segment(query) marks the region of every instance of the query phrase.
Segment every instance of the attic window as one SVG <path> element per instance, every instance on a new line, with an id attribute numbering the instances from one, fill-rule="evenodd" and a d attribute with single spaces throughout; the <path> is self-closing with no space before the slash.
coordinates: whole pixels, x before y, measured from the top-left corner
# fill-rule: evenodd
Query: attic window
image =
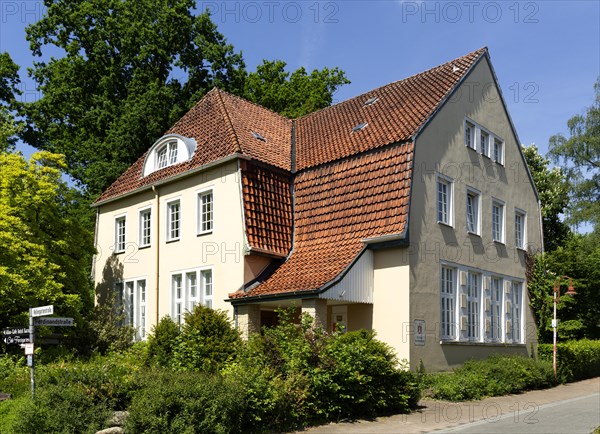
<path id="1" fill-rule="evenodd" d="M 255 138 L 264 142 L 266 142 L 265 136 L 264 138 L 260 133 L 253 131 L 252 130 L 252 134 Z"/>
<path id="2" fill-rule="evenodd" d="M 154 143 L 148 152 L 144 163 L 142 176 L 146 176 L 158 170 L 189 160 L 194 154 L 197 145 L 195 139 L 185 137 L 175 134 L 169 134 L 162 137 Z"/>
<path id="3" fill-rule="evenodd" d="M 352 132 L 357 132 L 361 130 L 367 126 L 369 124 L 366 122 L 364 122 L 359 124 L 352 129 Z"/>
<path id="4" fill-rule="evenodd" d="M 372 105 L 378 101 L 380 99 L 377 97 L 372 97 L 365 101 L 365 103 L 363 105 L 364 107 Z"/>
<path id="5" fill-rule="evenodd" d="M 176 140 L 173 140 L 166 143 L 161 147 L 156 150 L 156 169 L 161 169 L 168 166 L 175 164 L 177 161 L 177 153 L 178 149 Z"/>

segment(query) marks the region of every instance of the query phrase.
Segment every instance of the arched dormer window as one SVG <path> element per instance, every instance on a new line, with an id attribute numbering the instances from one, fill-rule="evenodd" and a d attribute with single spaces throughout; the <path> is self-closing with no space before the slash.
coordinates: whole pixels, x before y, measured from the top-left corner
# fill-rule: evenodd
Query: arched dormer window
<path id="1" fill-rule="evenodd" d="M 146 176 L 156 171 L 175 164 L 189 160 L 192 156 L 196 148 L 196 141 L 193 139 L 174 134 L 169 134 L 156 141 L 150 149 L 147 155 L 144 163 L 143 176 Z"/>

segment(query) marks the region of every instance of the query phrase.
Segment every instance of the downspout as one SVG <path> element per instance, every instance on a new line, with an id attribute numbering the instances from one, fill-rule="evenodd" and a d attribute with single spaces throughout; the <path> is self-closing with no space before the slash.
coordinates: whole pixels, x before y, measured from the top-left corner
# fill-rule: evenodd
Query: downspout
<path id="1" fill-rule="evenodd" d="M 96 215 L 94 233 L 94 249 L 96 250 L 97 249 L 98 239 L 98 235 L 99 213 L 99 209 L 97 206 L 96 211 Z M 91 280 L 95 283 L 95 276 L 96 264 L 98 252 L 96 251 L 93 256 L 92 259 L 92 263 L 90 275 Z M 95 294 L 94 294 L 94 304 L 96 304 L 96 298 Z M 95 289 L 94 287 L 94 293 L 95 293 Z"/>
<path id="2" fill-rule="evenodd" d="M 160 274 L 159 270 L 160 260 L 160 241 L 159 237 L 160 233 L 160 209 L 159 194 L 157 188 L 153 184 L 152 189 L 155 195 L 156 222 L 155 239 L 155 288 L 156 310 L 156 320 L 155 324 L 158 325 L 159 321 L 159 280 Z"/>
<path id="3" fill-rule="evenodd" d="M 538 197 L 538 211 L 539 219 L 540 235 L 541 247 L 541 251 L 543 254 L 545 250 L 544 246 L 543 225 L 542 210 L 541 201 Z"/>

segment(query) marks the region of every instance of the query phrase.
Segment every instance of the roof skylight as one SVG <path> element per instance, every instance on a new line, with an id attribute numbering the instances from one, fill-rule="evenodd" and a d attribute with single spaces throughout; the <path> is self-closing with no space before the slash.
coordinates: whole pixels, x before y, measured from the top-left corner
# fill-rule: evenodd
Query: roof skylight
<path id="1" fill-rule="evenodd" d="M 372 97 L 370 98 L 364 102 L 363 106 L 368 106 L 372 105 L 378 101 L 380 99 L 377 97 Z"/>
<path id="2" fill-rule="evenodd" d="M 367 122 L 364 122 L 359 124 L 352 129 L 352 132 L 356 132 L 361 130 L 365 128 L 368 124 Z"/>
<path id="3" fill-rule="evenodd" d="M 266 138 L 261 135 L 260 133 L 253 131 L 252 130 L 252 135 L 257 139 L 266 142 Z"/>

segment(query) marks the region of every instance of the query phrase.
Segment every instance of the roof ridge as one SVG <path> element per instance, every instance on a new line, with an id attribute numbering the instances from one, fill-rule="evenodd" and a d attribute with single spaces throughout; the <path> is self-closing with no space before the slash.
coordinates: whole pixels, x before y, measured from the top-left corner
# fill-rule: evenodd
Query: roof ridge
<path id="1" fill-rule="evenodd" d="M 260 108 L 284 119 L 290 121 L 297 118 L 290 118 L 262 105 L 252 101 L 246 98 L 232 93 L 216 87 L 213 89 L 218 89 L 219 92 L 228 96 L 242 101 Z"/>
<path id="2" fill-rule="evenodd" d="M 419 72 L 404 78 L 385 84 L 373 89 L 371 89 L 363 93 L 324 108 L 307 114 L 295 119 L 297 120 L 301 120 L 312 116 L 335 107 L 360 98 L 396 84 L 423 75 L 457 61 L 468 57 L 479 52 L 477 58 L 488 51 L 487 47 L 485 46 L 467 54 L 430 68 L 424 71 Z"/>
<path id="3" fill-rule="evenodd" d="M 242 154 L 244 153 L 242 149 L 236 132 L 224 102 L 221 95 L 222 90 L 215 86 L 209 93 L 214 90 L 218 98 L 219 104 L 219 109 L 223 117 L 227 124 L 227 129 L 229 134 L 233 140 L 235 147 L 235 152 Z"/>

